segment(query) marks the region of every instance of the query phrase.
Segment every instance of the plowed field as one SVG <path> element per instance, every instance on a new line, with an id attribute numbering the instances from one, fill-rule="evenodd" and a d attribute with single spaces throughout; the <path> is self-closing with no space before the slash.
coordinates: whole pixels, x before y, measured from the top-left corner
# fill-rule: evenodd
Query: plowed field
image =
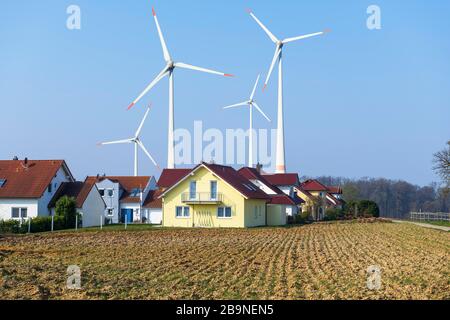
<path id="1" fill-rule="evenodd" d="M 286 228 L 264 228 L 241 230 L 180 229 L 176 230 L 163 229 L 144 231 L 112 231 L 46 234 L 0 238 L 0 299 L 15 299 L 186 299 L 450 299 L 450 233 L 427 229 L 411 225 L 387 223 L 320 223 L 306 226 Z M 68 265 L 78 265 L 81 270 L 81 290 L 66 289 Z M 366 285 L 367 267 L 377 265 L 381 270 L 381 289 L 369 290 Z"/>

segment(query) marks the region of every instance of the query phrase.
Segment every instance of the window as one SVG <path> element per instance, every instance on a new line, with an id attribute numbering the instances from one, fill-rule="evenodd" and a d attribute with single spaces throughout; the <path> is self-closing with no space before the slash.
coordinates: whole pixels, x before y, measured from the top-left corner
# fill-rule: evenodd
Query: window
<path id="1" fill-rule="evenodd" d="M 12 208 L 11 217 L 15 219 L 23 218 L 27 218 L 27 208 Z"/>
<path id="2" fill-rule="evenodd" d="M 50 193 L 52 192 L 52 184 L 50 183 L 47 188 L 49 194 Z"/>
<path id="3" fill-rule="evenodd" d="M 104 189 L 100 189 L 98 190 L 100 195 L 101 195 L 103 198 L 105 194 L 105 190 Z"/>
<path id="4" fill-rule="evenodd" d="M 114 190 L 113 189 L 109 189 L 108 188 L 107 193 L 109 197 L 113 197 L 114 193 Z"/>
<path id="5" fill-rule="evenodd" d="M 135 188 L 131 191 L 130 196 L 133 197 L 139 197 L 141 192 L 142 191 L 138 188 Z"/>
<path id="6" fill-rule="evenodd" d="M 20 218 L 20 209 L 18 208 L 12 208 L 12 218 Z"/>
<path id="7" fill-rule="evenodd" d="M 218 207 L 218 209 L 217 214 L 218 218 L 231 218 L 232 214 L 232 212 L 231 207 Z"/>
<path id="8" fill-rule="evenodd" d="M 196 181 L 191 181 L 190 184 L 189 196 L 191 200 L 197 199 L 196 198 Z"/>
<path id="9" fill-rule="evenodd" d="M 180 206 L 176 207 L 176 217 L 179 218 L 186 218 L 190 217 L 189 207 L 183 207 Z"/>
<path id="10" fill-rule="evenodd" d="M 210 199 L 213 200 L 217 200 L 217 181 L 211 181 L 210 184 Z"/>
<path id="11" fill-rule="evenodd" d="M 107 211 L 107 215 L 112 216 L 114 211 L 114 209 L 112 208 L 108 208 Z"/>
<path id="12" fill-rule="evenodd" d="M 0 179 L 0 188 L 4 186 L 6 182 L 6 179 Z"/>

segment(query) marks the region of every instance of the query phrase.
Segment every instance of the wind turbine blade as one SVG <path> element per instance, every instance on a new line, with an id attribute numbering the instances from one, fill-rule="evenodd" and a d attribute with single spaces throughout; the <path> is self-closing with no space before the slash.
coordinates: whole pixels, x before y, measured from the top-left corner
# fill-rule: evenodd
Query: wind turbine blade
<path id="1" fill-rule="evenodd" d="M 250 97 L 250 100 L 253 100 L 256 90 L 260 77 L 260 74 L 258 74 L 253 90 Z"/>
<path id="2" fill-rule="evenodd" d="M 143 96 L 159 82 L 163 77 L 167 75 L 169 71 L 168 70 L 166 66 L 157 76 L 144 90 L 128 107 L 127 110 L 130 110 L 135 104 L 141 100 Z"/>
<path id="3" fill-rule="evenodd" d="M 150 105 L 147 109 L 147 110 L 137 130 L 135 134 L 136 139 L 139 135 L 141 131 L 145 121 L 147 117 L 150 110 Z"/>
<path id="4" fill-rule="evenodd" d="M 266 115 L 258 105 L 256 102 L 254 102 L 252 103 L 255 108 L 270 122 L 271 122 L 270 118 Z"/>
<path id="5" fill-rule="evenodd" d="M 140 140 L 137 140 L 137 143 L 139 146 L 149 158 L 156 167 L 159 167 L 155 160 L 154 159 L 147 150 L 143 144 Z"/>
<path id="6" fill-rule="evenodd" d="M 263 91 L 264 91 L 267 86 L 269 80 L 272 73 L 277 60 L 281 52 L 281 47 L 279 46 L 277 46 L 273 58 L 271 65 L 264 84 Z"/>
<path id="7" fill-rule="evenodd" d="M 245 102 L 240 103 L 236 104 L 235 104 L 224 107 L 223 109 L 236 108 L 234 107 L 245 106 L 249 103 Z"/>
<path id="8" fill-rule="evenodd" d="M 134 142 L 133 141 L 133 139 L 125 139 L 123 140 L 119 140 L 115 141 L 105 142 L 98 143 L 99 146 L 102 145 L 120 144 L 121 144 Z"/>
<path id="9" fill-rule="evenodd" d="M 198 67 L 184 63 L 180 62 L 174 63 L 175 67 L 178 67 L 186 69 L 194 70 L 207 73 L 215 74 L 228 77 L 232 77 L 233 75 L 208 69 L 204 68 Z"/>
<path id="10" fill-rule="evenodd" d="M 248 12 L 250 15 L 258 24 L 266 33 L 273 42 L 276 43 L 279 41 L 268 29 L 253 13 L 249 8 L 248 11 Z"/>
<path id="11" fill-rule="evenodd" d="M 283 43 L 283 44 L 295 41 L 304 39 L 321 35 L 323 35 L 330 31 L 327 30 L 325 31 L 320 32 L 304 35 L 296 37 L 288 38 L 282 41 Z"/>
<path id="12" fill-rule="evenodd" d="M 161 30 L 156 14 L 155 10 L 156 9 L 152 8 L 152 12 L 155 22 L 160 40 L 162 48 L 165 61 L 167 62 L 171 60 L 170 54 L 169 54 L 166 43 Z"/>

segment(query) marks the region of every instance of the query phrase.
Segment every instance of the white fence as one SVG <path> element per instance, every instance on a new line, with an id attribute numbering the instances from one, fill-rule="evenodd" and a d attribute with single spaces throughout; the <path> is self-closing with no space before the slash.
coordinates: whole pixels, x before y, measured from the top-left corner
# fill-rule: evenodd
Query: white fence
<path id="1" fill-rule="evenodd" d="M 450 213 L 444 213 L 438 212 L 440 213 L 420 212 L 411 212 L 410 214 L 410 218 L 411 220 L 420 221 L 450 221 Z"/>

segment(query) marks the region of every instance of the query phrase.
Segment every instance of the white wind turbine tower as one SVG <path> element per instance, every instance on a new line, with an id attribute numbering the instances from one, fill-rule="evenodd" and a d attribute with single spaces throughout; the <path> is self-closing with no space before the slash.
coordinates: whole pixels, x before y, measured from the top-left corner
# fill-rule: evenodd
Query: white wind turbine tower
<path id="1" fill-rule="evenodd" d="M 276 45 L 275 53 L 264 85 L 263 91 L 266 87 L 276 62 L 278 61 L 278 101 L 277 124 L 277 138 L 276 161 L 276 173 L 286 173 L 284 138 L 284 125 L 283 102 L 283 83 L 282 60 L 283 53 L 282 52 L 284 45 L 288 43 L 316 36 L 323 35 L 331 31 L 330 30 L 289 38 L 282 40 L 280 40 L 273 35 L 265 25 L 255 16 L 251 10 L 248 11 L 250 15 L 265 32 Z"/>
<path id="2" fill-rule="evenodd" d="M 254 99 L 255 94 L 257 86 L 259 81 L 260 75 L 258 75 L 257 79 L 253 88 L 253 90 L 250 96 L 249 100 L 243 102 L 228 106 L 224 107 L 224 109 L 226 109 L 244 106 L 248 106 L 249 108 L 250 115 L 249 132 L 249 161 L 248 165 L 249 167 L 253 167 L 253 107 L 257 109 L 269 122 L 271 121 L 269 118 L 262 110 L 258 105 Z"/>
<path id="3" fill-rule="evenodd" d="M 138 147 L 142 149 L 142 150 L 149 158 L 154 165 L 159 169 L 158 165 L 154 159 L 150 154 L 143 144 L 139 137 L 145 121 L 147 117 L 150 110 L 149 106 L 134 136 L 134 137 L 127 139 L 108 142 L 104 142 L 97 144 L 100 145 L 123 144 L 128 143 L 134 143 L 134 176 L 138 176 Z"/>
<path id="4" fill-rule="evenodd" d="M 169 112 L 168 135 L 168 151 L 167 168 L 172 169 L 175 167 L 174 152 L 174 143 L 173 139 L 174 131 L 174 78 L 173 73 L 175 68 L 189 69 L 197 71 L 220 75 L 223 76 L 231 77 L 232 75 L 195 66 L 180 62 L 174 62 L 169 54 L 154 8 L 152 8 L 153 15 L 162 47 L 163 54 L 166 64 L 160 73 L 156 77 L 144 90 L 128 107 L 128 110 L 132 108 L 137 102 L 163 78 L 168 75 L 169 79 Z"/>

